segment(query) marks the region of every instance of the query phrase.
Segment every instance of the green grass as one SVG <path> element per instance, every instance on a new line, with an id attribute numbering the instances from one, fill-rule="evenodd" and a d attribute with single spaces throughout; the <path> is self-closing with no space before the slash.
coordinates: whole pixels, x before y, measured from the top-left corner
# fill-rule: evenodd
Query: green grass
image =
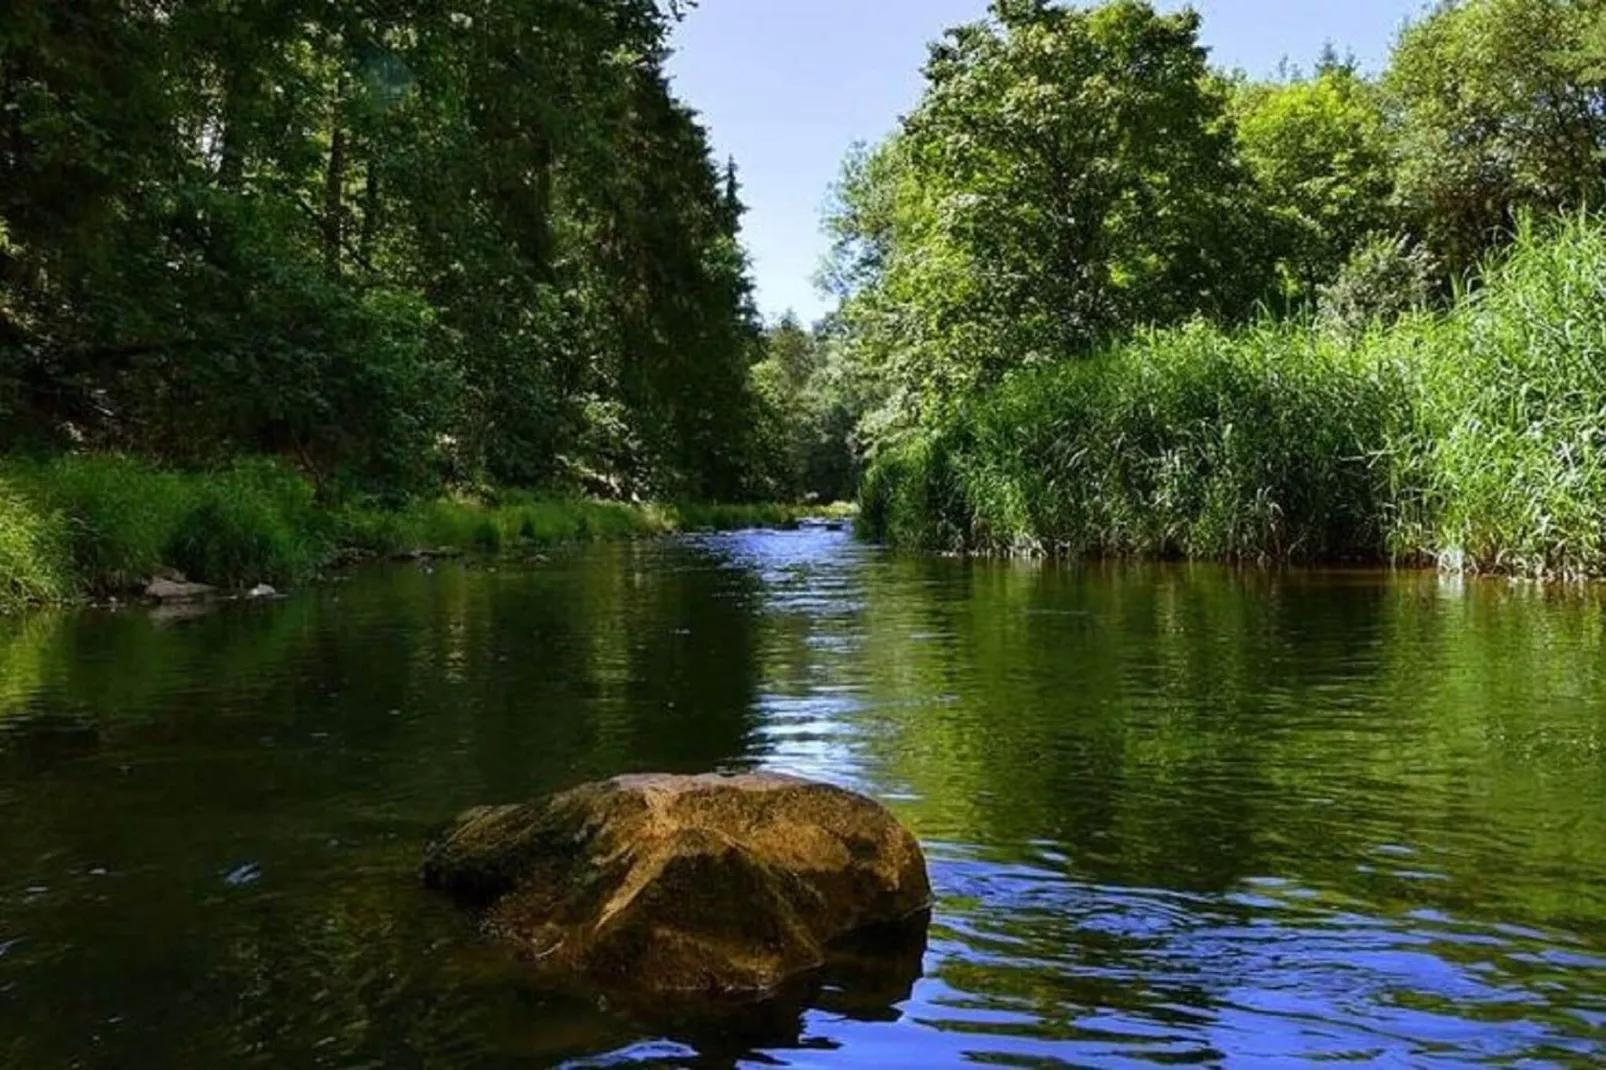
<path id="1" fill-rule="evenodd" d="M 0 612 L 10 612 L 29 604 L 56 600 L 69 590 L 62 566 L 61 534 L 55 523 L 25 502 L 4 480 L 0 478 Z"/>
<path id="2" fill-rule="evenodd" d="M 311 577 L 330 553 L 328 520 L 314 506 L 311 485 L 279 465 L 265 460 L 247 460 L 215 473 L 181 473 L 161 470 L 141 461 L 119 456 L 64 457 L 50 462 L 10 462 L 3 469 L 19 511 L 51 526 L 58 533 L 50 542 L 51 572 L 60 579 L 50 590 L 30 595 L 30 600 L 52 600 L 68 593 L 91 594 L 119 592 L 136 587 L 162 568 L 176 568 L 196 581 L 231 587 L 261 583 L 290 584 Z"/>
<path id="3" fill-rule="evenodd" d="M 1443 315 L 1422 314 L 1354 336 L 1310 325 L 1269 323 L 1232 333 L 1204 325 L 1142 335 L 1093 357 L 1019 374 L 953 420 L 878 457 L 861 487 L 862 533 L 898 545 L 938 550 L 1264 561 L 1356 560 L 1426 563 L 1548 577 L 1606 576 L 1606 234 L 1589 221 L 1575 220 L 1544 236 L 1524 232 L 1509 259 L 1488 269 L 1482 286 Z"/>
<path id="4" fill-rule="evenodd" d="M 338 513 L 337 528 L 341 544 L 383 555 L 423 549 L 447 549 L 495 553 L 527 545 L 619 539 L 695 531 L 715 531 L 765 527 L 791 527 L 808 517 L 841 518 L 854 512 L 851 506 L 720 505 L 710 504 L 640 505 L 583 499 L 545 499 L 518 492 L 498 492 L 491 500 L 447 499 L 414 503 L 401 509 L 351 508 Z"/>
<path id="5" fill-rule="evenodd" d="M 486 553 L 501 552 L 518 546 L 650 535 L 672 530 L 653 509 L 617 503 L 583 500 L 542 500 L 514 494 L 500 496 L 494 501 L 451 499 L 418 502 L 399 509 L 349 508 L 336 515 L 341 544 L 382 555 L 424 549 L 448 549 Z"/>
<path id="6" fill-rule="evenodd" d="M 127 456 L 91 455 L 39 461 L 0 461 L 0 612 L 25 606 L 136 590 L 162 569 L 177 569 L 193 580 L 235 590 L 257 584 L 294 585 L 314 577 L 345 548 L 385 555 L 409 551 L 446 549 L 483 554 L 511 553 L 555 543 L 639 537 L 681 531 L 791 525 L 805 515 L 834 515 L 841 510 L 778 506 L 640 505 L 579 499 L 551 499 L 509 490 L 481 499 L 458 498 L 416 502 L 400 508 L 319 506 L 310 483 L 274 461 L 248 458 L 216 472 L 175 472 Z"/>

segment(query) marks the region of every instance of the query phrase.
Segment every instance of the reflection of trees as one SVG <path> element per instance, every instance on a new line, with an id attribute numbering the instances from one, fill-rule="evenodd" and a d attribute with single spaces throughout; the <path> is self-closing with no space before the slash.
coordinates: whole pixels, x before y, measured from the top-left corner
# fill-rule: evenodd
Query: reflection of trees
<path id="1" fill-rule="evenodd" d="M 861 652 L 876 779 L 913 792 L 903 809 L 927 838 L 983 845 L 1017 855 L 1063 852 L 1075 872 L 1092 880 L 1150 887 L 1220 889 L 1272 873 L 1364 895 L 1426 900 L 1455 909 L 1517 910 L 1526 918 L 1606 917 L 1606 902 L 1579 890 L 1606 861 L 1606 791 L 1599 774 L 1606 686 L 1601 605 L 1593 599 L 1544 600 L 1486 586 L 1446 599 L 1436 578 L 1251 574 L 1208 568 L 1066 568 L 907 560 L 865 575 L 869 589 Z M 1401 879 L 1378 851 L 1394 845 L 1433 850 L 1415 864 L 1450 878 L 1429 882 Z"/>
<path id="2" fill-rule="evenodd" d="M 1601 771 L 1606 685 L 1601 602 L 1476 585 L 1457 593 L 1430 576 L 1247 574 L 1207 568 L 1069 568 L 909 560 L 866 573 L 867 603 L 855 665 L 862 677 L 868 779 L 908 794 L 897 806 L 934 848 L 940 893 L 934 977 L 918 1016 L 961 1051 L 1024 1051 L 1081 1064 L 1152 1052 L 1156 1060 L 1219 1062 L 1217 1018 L 1242 1014 L 1260 993 L 1295 992 L 1321 1019 L 1308 1040 L 1372 1051 L 1378 1021 L 1414 1036 L 1413 1012 L 1498 1029 L 1518 1013 L 1531 1033 L 1508 1036 L 1512 1053 L 1588 1050 L 1582 1017 L 1602 1007 L 1589 969 L 1605 944 L 1606 786 Z M 1275 1001 L 1254 1026 L 1280 1030 Z M 1559 955 L 1572 933 L 1582 957 Z"/>
<path id="3" fill-rule="evenodd" d="M 44 685 L 47 654 L 57 641 L 57 633 L 64 618 L 59 613 L 40 613 L 17 618 L 0 616 L 0 721 L 25 710 L 29 702 Z"/>
<path id="4" fill-rule="evenodd" d="M 696 547 L 654 544 L 597 548 L 549 566 L 490 574 L 455 568 L 370 572 L 278 605 L 228 607 L 197 620 L 156 628 L 141 613 L 93 613 L 0 622 L 0 1025 L 0 1065 L 281 1065 L 316 1061 L 406 1065 L 422 1051 L 471 1065 L 489 1049 L 541 1060 L 630 1043 L 629 1026 L 522 986 L 503 959 L 474 947 L 466 920 L 419 892 L 412 877 L 420 841 L 464 804 L 515 799 L 625 769 L 702 770 L 755 755 L 761 694 L 849 741 L 821 751 L 851 778 L 910 798 L 895 804 L 937 848 L 948 882 L 938 938 L 948 984 L 1032 1007 L 1043 1021 L 1075 1004 L 1139 1008 L 1154 984 L 1177 1007 L 1200 1004 L 1198 963 L 1243 945 L 1217 892 L 1272 875 L 1373 913 L 1427 906 L 1457 918 L 1541 922 L 1606 942 L 1606 780 L 1606 610 L 1600 601 L 1473 585 L 1459 594 L 1434 579 L 1251 574 L 1206 568 L 1078 569 L 858 556 L 784 563 L 785 584 L 759 578 L 777 563 L 725 570 Z M 49 745 L 18 748 L 30 731 Z"/>
<path id="5" fill-rule="evenodd" d="M 596 548 L 550 566 L 491 574 L 461 568 L 380 570 L 273 605 L 238 606 L 162 628 L 141 613 L 90 613 L 0 636 L 0 664 L 10 668 L 3 699 L 36 717 L 70 713 L 95 727 L 93 748 L 38 772 L 1 764 L 0 946 L 17 939 L 0 957 L 0 1065 L 55 1066 L 80 1057 L 89 1065 L 315 1065 L 316 1058 L 406 1066 L 424 1052 L 474 1063 L 488 1050 L 529 1053 L 543 1061 L 631 1042 L 619 1020 L 527 990 L 505 960 L 475 951 L 469 922 L 418 889 L 414 873 L 422 841 L 464 804 L 522 798 L 596 776 L 644 768 L 705 769 L 743 758 L 756 704 L 754 577 L 739 571 L 710 572 L 707 555 L 672 544 Z"/>

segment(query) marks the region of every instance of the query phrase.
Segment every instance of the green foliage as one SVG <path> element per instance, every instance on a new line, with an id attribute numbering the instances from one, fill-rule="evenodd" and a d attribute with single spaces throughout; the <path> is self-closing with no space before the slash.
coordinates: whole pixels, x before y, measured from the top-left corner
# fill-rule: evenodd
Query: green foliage
<path id="1" fill-rule="evenodd" d="M 343 546 L 385 555 L 422 550 L 451 550 L 496 553 L 568 542 L 609 540 L 681 532 L 721 531 L 763 527 L 791 527 L 807 516 L 842 517 L 851 512 L 840 507 L 818 508 L 753 503 L 717 504 L 638 505 L 585 499 L 540 499 L 521 492 L 504 492 L 489 500 L 447 499 L 416 503 L 399 510 L 352 507 L 341 511 L 334 520 Z"/>
<path id="2" fill-rule="evenodd" d="M 1278 251 L 1284 298 L 1292 303 L 1307 298 L 1321 285 L 1332 282 L 1350 255 L 1372 234 L 1394 228 L 1393 179 L 1383 100 L 1378 88 L 1347 65 L 1329 61 L 1313 77 L 1266 83 L 1243 82 L 1238 85 L 1231 104 L 1240 154 L 1256 179 L 1260 196 L 1270 212 Z"/>
<path id="3" fill-rule="evenodd" d="M 58 532 L 52 540 L 52 573 L 57 579 L 47 597 L 120 592 L 139 586 L 164 568 L 177 568 L 196 581 L 235 588 L 261 583 L 291 583 L 306 579 L 325 561 L 330 549 L 319 511 L 313 507 L 313 489 L 304 479 L 269 461 L 242 462 L 212 473 L 164 471 L 132 458 L 104 456 L 65 458 L 47 463 L 12 463 L 6 470 L 19 514 L 37 525 L 46 517 Z"/>
<path id="4" fill-rule="evenodd" d="M 1507 243 L 1523 211 L 1555 213 L 1606 200 L 1606 4 L 1601 0 L 1453 0 L 1439 5 L 1403 33 L 1389 71 L 1374 80 L 1328 50 L 1314 72 L 1259 82 L 1207 68 L 1193 12 L 1164 16 L 1136 0 L 1114 0 L 1089 7 L 1029 0 L 997 0 L 984 23 L 957 28 L 933 48 L 923 100 L 892 138 L 848 158 L 829 222 L 835 244 L 823 278 L 841 297 L 831 346 L 846 366 L 834 381 L 856 404 L 855 452 L 891 459 L 912 432 L 930 438 L 1013 371 L 1118 349 L 1162 345 L 1144 331 L 1200 319 L 1228 328 L 1255 306 L 1298 323 L 1312 315 L 1353 335 L 1421 308 L 1442 307 L 1484 256 Z"/>
<path id="5" fill-rule="evenodd" d="M 1423 517 L 1421 534 L 1405 528 L 1399 535 L 1472 568 L 1551 576 L 1606 574 L 1606 276 L 1606 232 L 1587 220 L 1572 220 L 1553 237 L 1543 238 L 1527 223 L 1519 224 L 1514 255 L 1490 271 L 1483 285 L 1421 343 L 1434 357 L 1417 362 L 1421 414 L 1410 442 L 1412 463 L 1403 467 L 1402 485 L 1420 488 L 1406 512 Z"/>
<path id="6" fill-rule="evenodd" d="M 1019 375 L 922 437 L 880 458 L 864 481 L 861 528 L 867 535 L 910 546 L 1084 555 L 1141 555 L 1240 560 L 1437 560 L 1453 567 L 1553 576 L 1606 575 L 1606 231 L 1580 218 L 1548 234 L 1524 230 L 1510 258 L 1488 268 L 1482 285 L 1443 315 L 1416 314 L 1360 333 L 1270 322 L 1235 333 L 1204 325 L 1146 333 L 1091 358 Z"/>
<path id="7" fill-rule="evenodd" d="M 1409 312 L 1429 308 L 1434 302 L 1442 275 L 1438 263 L 1427 249 L 1405 237 L 1374 236 L 1358 246 L 1332 283 L 1319 287 L 1319 317 L 1323 322 L 1347 331 L 1361 331 L 1375 323 L 1389 324 Z"/>
<path id="8" fill-rule="evenodd" d="M 864 527 L 872 534 L 947 549 L 1080 555 L 1305 560 L 1374 553 L 1385 490 L 1368 454 L 1398 416 L 1386 380 L 1355 365 L 1341 345 L 1302 328 L 1267 324 L 1234 335 L 1203 325 L 1145 334 L 1095 357 L 1020 376 L 995 391 L 958 420 L 880 463 L 867 483 Z"/>
<path id="9" fill-rule="evenodd" d="M 0 471 L 0 612 L 85 595 L 119 594 L 140 589 L 152 577 L 175 568 L 191 580 L 239 590 L 261 583 L 291 585 L 312 579 L 341 549 L 383 554 L 437 549 L 495 555 L 558 542 L 603 540 L 676 532 L 793 525 L 806 516 L 844 516 L 843 510 L 755 504 L 655 506 L 576 498 L 545 498 L 512 489 L 482 498 L 425 499 L 394 508 L 378 500 L 332 508 L 318 502 L 312 483 L 280 464 L 264 460 L 239 461 L 216 471 L 188 472 L 158 469 L 143 461 L 111 454 L 8 463 Z"/>
<path id="10" fill-rule="evenodd" d="M 179 474 L 157 471 L 145 462 L 113 455 L 68 457 L 46 464 L 13 465 L 13 478 L 42 512 L 62 517 L 68 571 L 92 590 L 123 590 L 146 580 L 163 565 L 170 540 L 189 509 L 194 485 Z"/>
<path id="11" fill-rule="evenodd" d="M 326 559 L 330 550 L 319 513 L 314 509 L 312 486 L 275 464 L 260 462 L 239 464 L 224 472 L 192 483 L 184 513 L 167 539 L 163 559 L 187 574 L 216 585 L 239 588 L 261 583 L 290 584 L 310 577 Z"/>
<path id="12" fill-rule="evenodd" d="M 1443 4 L 1403 34 L 1384 82 L 1400 120 L 1395 134 L 1400 198 L 1418 232 L 1454 272 L 1471 268 L 1486 249 L 1510 235 L 1518 209 L 1556 210 L 1600 205 L 1606 197 L 1606 172 L 1600 165 L 1606 149 L 1606 67 L 1600 63 L 1606 8 L 1604 0 L 1469 0 Z"/>
<path id="13" fill-rule="evenodd" d="M 852 497 L 858 474 L 858 461 L 853 448 L 853 433 L 860 414 L 841 380 L 840 350 L 828 335 L 805 330 L 790 313 L 765 333 L 765 356 L 752 370 L 753 387 L 762 407 L 760 431 L 764 438 L 758 456 L 767 463 L 767 497 L 778 500 L 842 501 Z"/>
<path id="14" fill-rule="evenodd" d="M 489 0 L 469 15 L 437 5 L 372 6 L 275 0 L 245 6 L 178 0 L 154 15 L 135 5 L 22 1 L 8 7 L 0 41 L 0 448 L 113 449 L 184 466 L 215 467 L 238 455 L 274 454 L 296 464 L 327 496 L 372 491 L 395 501 L 457 481 L 736 496 L 753 491 L 749 370 L 758 336 L 737 232 L 741 209 L 734 175 L 715 166 L 695 115 L 672 96 L 663 64 L 673 12 L 650 0 Z"/>
<path id="15" fill-rule="evenodd" d="M 67 589 L 67 579 L 63 572 L 59 533 L 49 517 L 42 516 L 0 479 L 0 613 L 10 612 L 28 605 L 49 601 L 61 597 Z"/>
<path id="16" fill-rule="evenodd" d="M 854 359 L 876 370 L 889 425 L 940 414 L 955 399 L 994 383 L 1009 370 L 1085 350 L 1109 335 L 1141 324 L 1178 322 L 1196 314 L 1241 318 L 1268 292 L 1272 263 L 1265 220 L 1235 151 L 1224 84 L 1207 69 L 1195 12 L 1162 15 L 1138 0 L 1117 0 L 1090 9 L 1019 1 L 994 4 L 992 21 L 958 28 L 931 51 L 925 97 L 890 142 L 849 162 L 832 222 L 838 249 L 826 276 L 847 288 L 842 316 Z"/>
<path id="17" fill-rule="evenodd" d="M 942 551 L 964 550 L 972 545 L 972 515 L 964 500 L 964 491 L 953 465 L 955 445 L 948 434 L 913 438 L 882 454 L 866 472 L 860 490 L 860 535 L 902 547 Z M 963 435 L 963 429 L 955 429 L 954 435 Z"/>
<path id="18" fill-rule="evenodd" d="M 522 501 L 502 504 L 446 499 L 413 503 L 397 511 L 377 508 L 347 508 L 336 517 L 341 544 L 384 555 L 423 550 L 497 552 L 523 543 L 542 544 L 584 538 L 595 528 L 600 533 L 604 528 L 593 511 L 610 513 L 614 510 L 632 518 L 635 512 L 630 506 L 583 502 L 548 502 Z"/>

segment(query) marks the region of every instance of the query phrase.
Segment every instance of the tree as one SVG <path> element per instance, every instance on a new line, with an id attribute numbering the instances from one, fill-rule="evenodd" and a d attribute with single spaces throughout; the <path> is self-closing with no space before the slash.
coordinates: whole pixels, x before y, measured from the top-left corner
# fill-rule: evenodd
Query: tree
<path id="1" fill-rule="evenodd" d="M 1601 204 L 1606 195 L 1606 45 L 1606 0 L 1467 0 L 1445 3 L 1402 35 L 1385 83 L 1397 114 L 1400 199 L 1411 221 L 1453 272 L 1472 268 L 1484 251 L 1511 231 L 1521 209 L 1552 211 Z"/>
<path id="2" fill-rule="evenodd" d="M 753 381 L 764 410 L 765 456 L 771 459 L 770 479 L 776 495 L 784 498 L 811 497 L 827 501 L 847 500 L 855 489 L 859 462 L 854 449 L 854 430 L 862 411 L 856 404 L 833 338 L 823 328 L 805 329 L 790 311 L 764 333 L 764 359 L 753 367 Z"/>
<path id="3" fill-rule="evenodd" d="M 891 141 L 850 161 L 831 222 L 838 242 L 827 276 L 848 293 L 842 315 L 862 362 L 880 370 L 884 425 L 929 417 L 1018 367 L 1086 351 L 1113 332 L 1139 324 L 1174 322 L 1198 314 L 1230 318 L 1245 315 L 1268 290 L 1272 257 L 1250 178 L 1236 159 L 1223 82 L 1208 70 L 1195 12 L 1161 15 L 1140 0 L 1118 0 L 1089 10 L 1026 0 L 998 0 L 990 21 L 954 29 L 930 54 L 925 96 Z"/>
<path id="4" fill-rule="evenodd" d="M 740 207 L 734 174 L 715 166 L 697 118 L 670 93 L 664 41 L 680 7 L 647 0 L 483 0 L 468 7 L 411 1 L 332 4 L 302 0 L 175 0 L 160 4 L 15 0 L 0 26 L 0 408 L 0 448 L 32 442 L 134 450 L 177 463 L 208 463 L 236 453 L 276 452 L 333 486 L 413 492 L 444 478 L 720 495 L 744 493 L 757 330 L 738 232 Z"/>
<path id="5" fill-rule="evenodd" d="M 1353 251 L 1374 234 L 1397 228 L 1392 202 L 1393 179 L 1388 130 L 1380 91 L 1350 64 L 1329 52 L 1313 76 L 1274 83 L 1241 82 L 1235 89 L 1232 105 L 1239 149 L 1258 185 L 1276 231 L 1283 296 L 1290 302 L 1308 300 L 1319 287 L 1334 280 Z"/>

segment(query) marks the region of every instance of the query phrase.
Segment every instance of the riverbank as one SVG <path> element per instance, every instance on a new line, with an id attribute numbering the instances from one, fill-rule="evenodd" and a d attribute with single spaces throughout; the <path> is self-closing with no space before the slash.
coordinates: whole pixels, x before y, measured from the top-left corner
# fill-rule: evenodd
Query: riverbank
<path id="1" fill-rule="evenodd" d="M 1606 233 L 1580 220 L 1545 238 L 1523 234 L 1511 255 L 1443 314 L 1420 314 L 1358 334 L 1315 324 L 1265 324 L 1235 332 L 1205 325 L 1148 333 L 1093 357 L 1019 374 L 941 426 L 881 455 L 862 486 L 860 531 L 871 538 L 910 548 L 986 553 L 1272 562 L 1353 561 L 1420 565 L 1553 578 L 1606 576 Z"/>
<path id="2" fill-rule="evenodd" d="M 139 591 L 151 577 L 169 571 L 219 588 L 244 589 L 257 584 L 284 586 L 307 582 L 340 560 L 420 551 L 507 552 L 564 542 L 793 524 L 809 516 L 838 514 L 835 508 L 775 505 L 633 504 L 582 499 L 548 499 L 520 492 L 416 502 L 396 509 L 369 505 L 322 506 L 308 481 L 269 459 L 243 460 L 224 470 L 206 473 L 167 471 L 132 458 L 88 455 L 45 462 L 0 461 L 0 611 Z"/>

